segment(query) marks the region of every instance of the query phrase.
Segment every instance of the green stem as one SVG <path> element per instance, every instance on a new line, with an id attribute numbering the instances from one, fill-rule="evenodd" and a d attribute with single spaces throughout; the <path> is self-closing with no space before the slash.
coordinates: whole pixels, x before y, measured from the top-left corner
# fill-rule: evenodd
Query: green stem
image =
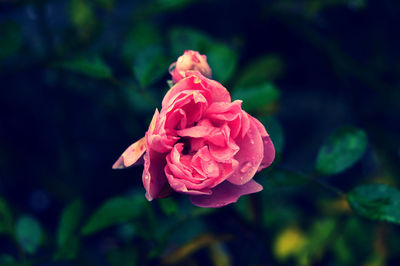
<path id="1" fill-rule="evenodd" d="M 322 187 L 342 197 L 346 197 L 346 194 L 341 190 L 336 187 L 333 186 L 325 182 L 318 179 L 310 178 L 310 180 Z"/>

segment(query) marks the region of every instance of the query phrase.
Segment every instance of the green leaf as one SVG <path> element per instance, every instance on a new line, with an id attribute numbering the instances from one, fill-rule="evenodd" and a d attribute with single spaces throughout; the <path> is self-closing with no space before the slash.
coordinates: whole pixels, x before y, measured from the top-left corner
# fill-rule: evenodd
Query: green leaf
<path id="1" fill-rule="evenodd" d="M 204 52 L 206 53 L 208 62 L 212 70 L 213 79 L 214 79 L 222 83 L 226 82 L 230 78 L 234 72 L 237 66 L 238 58 L 237 52 L 228 46 L 224 44 L 218 43 L 214 43 Z"/>
<path id="2" fill-rule="evenodd" d="M 82 229 L 81 233 L 84 235 L 89 235 L 106 228 L 111 226 L 120 224 L 126 222 L 135 218 L 139 216 L 142 209 L 142 206 L 145 201 L 144 195 L 140 197 L 116 197 L 108 200 L 95 211 L 86 223 Z"/>
<path id="3" fill-rule="evenodd" d="M 303 253 L 306 257 L 308 261 L 312 262 L 314 258 L 323 253 L 332 237 L 334 231 L 336 227 L 337 222 L 330 218 L 324 218 L 326 219 L 316 220 L 312 226 L 309 235 L 307 243 L 304 248 Z"/>
<path id="4" fill-rule="evenodd" d="M 134 60 L 133 69 L 133 73 L 143 88 L 152 84 L 161 78 L 162 76 L 167 74 L 168 67 L 169 63 L 163 52 L 162 46 L 157 45 L 153 45 L 142 49 L 140 53 L 137 54 Z"/>
<path id="5" fill-rule="evenodd" d="M 253 87 L 247 87 L 237 88 L 232 94 L 232 99 L 239 99 L 243 101 L 242 105 L 244 110 L 251 112 L 259 110 L 264 108 L 275 102 L 279 98 L 280 94 L 279 90 L 271 83 L 262 83 L 264 84 L 257 85 Z"/>
<path id="6" fill-rule="evenodd" d="M 55 253 L 52 258 L 57 261 L 58 260 L 74 260 L 77 256 L 79 249 L 80 241 L 79 243 L 79 238 L 76 234 L 75 236 L 71 236 L 66 242 L 64 246 L 60 247 Z"/>
<path id="7" fill-rule="evenodd" d="M 108 79 L 112 78 L 112 74 L 111 70 L 104 62 L 100 57 L 96 56 L 92 58 L 78 58 L 71 60 L 59 62 L 55 63 L 54 66 L 70 71 L 85 75 L 93 78 L 100 79 Z"/>
<path id="8" fill-rule="evenodd" d="M 345 170 L 357 162 L 361 158 L 365 151 L 367 146 L 367 138 L 364 131 L 356 128 L 347 126 L 340 129 L 330 136 L 320 149 L 316 161 L 316 169 L 318 173 L 326 175 L 331 175 L 339 173 Z"/>
<path id="9" fill-rule="evenodd" d="M 34 254 L 38 248 L 40 244 L 42 237 L 42 230 L 40 225 L 37 220 L 33 217 L 29 216 L 23 216 L 19 218 L 16 224 L 16 237 L 17 241 L 24 251 L 30 254 Z"/>
<path id="10" fill-rule="evenodd" d="M 263 55 L 258 58 L 247 65 L 241 73 L 236 83 L 236 86 L 239 87 L 253 86 L 268 81 L 272 81 L 281 76 L 284 68 L 284 64 L 282 60 L 279 56 L 275 55 Z"/>
<path id="11" fill-rule="evenodd" d="M 89 1 L 85 0 L 71 0 L 69 4 L 69 17 L 72 23 L 75 27 L 77 31 L 82 39 L 87 39 L 91 35 L 95 28 L 97 23 L 95 13 L 91 6 Z"/>
<path id="12" fill-rule="evenodd" d="M 147 23 L 143 23 L 141 24 L 137 24 L 127 35 L 122 47 L 122 56 L 125 63 L 131 67 L 132 63 L 137 55 L 141 53 L 142 49 L 144 49 L 149 46 L 161 45 L 162 43 L 161 35 L 157 27 L 151 24 Z"/>
<path id="13" fill-rule="evenodd" d="M 70 238 L 76 236 L 78 226 L 81 221 L 83 213 L 83 204 L 81 200 L 76 200 L 73 202 L 64 209 L 61 215 L 60 223 L 58 228 L 57 237 L 57 243 L 59 247 L 65 246 Z"/>
<path id="14" fill-rule="evenodd" d="M 390 222 L 400 224 L 400 191 L 393 187 L 383 184 L 368 184 L 366 185 L 358 186 L 349 193 L 348 192 L 347 198 L 352 209 L 358 214 L 365 217 L 373 220 L 377 220 Z"/>
<path id="15" fill-rule="evenodd" d="M 0 198 L 0 234 L 12 234 L 14 229 L 13 228 L 13 222 L 12 215 L 8 206 L 6 202 L 3 198 Z"/>
<path id="16" fill-rule="evenodd" d="M 160 206 L 161 210 L 168 216 L 172 216 L 178 214 L 178 212 L 179 212 L 177 203 L 171 198 L 163 198 L 163 199 L 156 200 Z"/>

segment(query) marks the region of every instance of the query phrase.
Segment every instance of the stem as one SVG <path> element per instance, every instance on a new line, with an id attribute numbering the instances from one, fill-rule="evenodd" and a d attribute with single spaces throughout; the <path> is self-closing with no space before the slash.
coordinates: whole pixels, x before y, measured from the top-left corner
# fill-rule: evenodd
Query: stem
<path id="1" fill-rule="evenodd" d="M 342 197 L 346 197 L 346 194 L 341 190 L 336 187 L 333 186 L 325 182 L 318 179 L 312 178 L 312 176 L 309 180 L 330 191 Z"/>

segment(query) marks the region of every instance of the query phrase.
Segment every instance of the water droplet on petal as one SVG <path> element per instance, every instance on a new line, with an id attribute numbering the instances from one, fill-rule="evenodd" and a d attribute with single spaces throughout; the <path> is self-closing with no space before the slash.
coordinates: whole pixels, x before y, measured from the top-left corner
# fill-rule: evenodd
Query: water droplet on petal
<path id="1" fill-rule="evenodd" d="M 251 137 L 250 139 L 250 142 L 253 146 L 254 142 L 254 141 Z"/>
<path id="2" fill-rule="evenodd" d="M 243 163 L 240 168 L 240 172 L 243 173 L 245 173 L 249 171 L 252 166 L 252 164 L 249 160 L 248 162 Z"/>

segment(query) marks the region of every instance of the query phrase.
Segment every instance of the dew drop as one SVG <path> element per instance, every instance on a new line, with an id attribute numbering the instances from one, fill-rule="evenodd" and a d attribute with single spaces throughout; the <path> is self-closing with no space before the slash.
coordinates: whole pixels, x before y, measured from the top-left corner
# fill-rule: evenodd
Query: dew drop
<path id="1" fill-rule="evenodd" d="M 254 141 L 251 137 L 250 142 L 253 146 L 254 142 Z"/>
<path id="2" fill-rule="evenodd" d="M 252 164 L 249 160 L 248 162 L 243 163 L 240 168 L 240 172 L 243 173 L 245 173 L 249 171 L 252 166 Z"/>

